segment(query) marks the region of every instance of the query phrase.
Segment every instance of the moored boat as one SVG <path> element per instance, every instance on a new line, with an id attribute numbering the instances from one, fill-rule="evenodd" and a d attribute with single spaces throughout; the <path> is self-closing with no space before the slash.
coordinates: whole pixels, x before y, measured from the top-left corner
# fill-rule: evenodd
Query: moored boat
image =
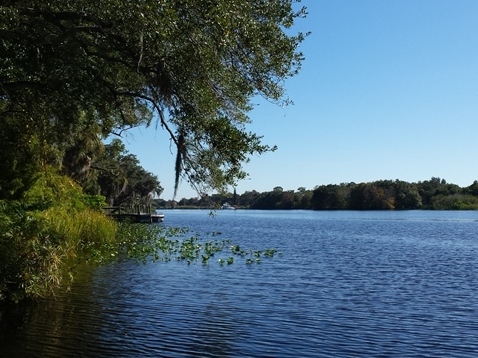
<path id="1" fill-rule="evenodd" d="M 234 210 L 237 209 L 233 206 L 232 206 L 227 202 L 223 204 L 221 209 L 226 210 Z"/>
<path id="2" fill-rule="evenodd" d="M 156 223 L 165 221 L 164 220 L 164 214 L 163 214 L 157 213 L 159 214 L 151 214 L 151 222 Z"/>

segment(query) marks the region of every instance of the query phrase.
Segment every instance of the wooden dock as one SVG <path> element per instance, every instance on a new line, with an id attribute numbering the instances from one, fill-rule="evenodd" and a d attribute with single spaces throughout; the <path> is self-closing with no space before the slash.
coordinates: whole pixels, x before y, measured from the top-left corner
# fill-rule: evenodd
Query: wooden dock
<path id="1" fill-rule="evenodd" d="M 135 213 L 127 211 L 120 207 L 106 207 L 104 209 L 106 214 L 116 220 L 121 221 L 125 221 L 127 220 L 134 223 L 159 223 L 164 221 L 164 214 L 151 213 L 139 212 L 139 211 Z"/>
<path id="2" fill-rule="evenodd" d="M 136 213 L 117 213 L 115 214 L 110 214 L 110 216 L 119 221 L 123 221 L 127 220 L 136 223 L 156 223 L 163 222 L 164 220 L 164 215 L 162 214 Z"/>

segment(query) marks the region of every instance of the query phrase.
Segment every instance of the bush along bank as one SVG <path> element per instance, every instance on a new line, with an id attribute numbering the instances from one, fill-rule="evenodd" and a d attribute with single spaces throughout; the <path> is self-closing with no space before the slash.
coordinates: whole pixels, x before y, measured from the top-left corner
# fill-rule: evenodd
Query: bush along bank
<path id="1" fill-rule="evenodd" d="M 279 252 L 275 249 L 259 250 L 241 250 L 228 239 L 219 239 L 219 233 L 214 233 L 206 239 L 190 234 L 187 229 L 169 228 L 158 225 L 133 224 L 126 222 L 118 223 L 103 214 L 104 198 L 83 194 L 82 189 L 69 178 L 46 171 L 38 175 L 33 186 L 19 200 L 0 201 L 0 302 L 18 302 L 25 299 L 33 299 L 50 295 L 68 285 L 85 265 L 97 265 L 119 260 L 134 260 L 141 262 L 160 260 L 167 261 L 176 260 L 191 264 L 207 265 L 215 261 L 219 265 L 228 265 L 240 260 L 248 264 L 260 263 L 262 258 L 269 258 Z"/>

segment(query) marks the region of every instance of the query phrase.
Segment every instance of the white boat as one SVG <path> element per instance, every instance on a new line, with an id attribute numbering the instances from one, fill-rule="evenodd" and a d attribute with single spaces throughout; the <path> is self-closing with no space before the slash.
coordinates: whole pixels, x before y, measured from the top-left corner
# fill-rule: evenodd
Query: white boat
<path id="1" fill-rule="evenodd" d="M 157 214 L 151 214 L 151 222 L 155 223 L 159 222 L 163 222 L 164 220 L 164 214 L 160 213 L 155 213 Z"/>
<path id="2" fill-rule="evenodd" d="M 233 210 L 237 209 L 235 207 L 230 205 L 230 204 L 226 202 L 226 203 L 223 204 L 222 207 L 223 210 Z"/>

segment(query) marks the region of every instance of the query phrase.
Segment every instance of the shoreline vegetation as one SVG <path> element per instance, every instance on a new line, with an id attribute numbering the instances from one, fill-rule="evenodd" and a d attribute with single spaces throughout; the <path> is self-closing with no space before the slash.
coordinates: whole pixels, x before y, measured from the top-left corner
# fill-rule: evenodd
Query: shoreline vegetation
<path id="1" fill-rule="evenodd" d="M 52 168 L 39 173 L 35 176 L 29 189 L 18 200 L 0 200 L 0 305 L 35 299 L 56 294 L 60 290 L 67 290 L 79 273 L 99 265 L 126 260 L 132 260 L 138 263 L 161 261 L 182 261 L 188 264 L 197 264 L 208 265 L 213 262 L 221 266 L 230 265 L 237 261 L 241 261 L 247 264 L 259 264 L 263 258 L 270 258 L 279 252 L 275 249 L 255 250 L 247 250 L 233 244 L 230 239 L 222 239 L 219 233 L 212 233 L 208 236 L 200 238 L 185 228 L 172 228 L 162 225 L 133 223 L 128 220 L 117 222 L 103 210 L 107 205 L 104 196 L 85 194 L 80 185 L 70 178 L 59 174 Z"/>
<path id="2" fill-rule="evenodd" d="M 278 186 L 267 192 L 247 191 L 242 194 L 229 193 L 208 195 L 188 199 L 184 198 L 178 201 L 170 200 L 156 199 L 155 203 L 158 209 L 219 209 L 224 203 L 228 203 L 239 209 L 282 210 L 300 209 L 305 210 L 478 210 L 478 181 L 474 181 L 469 187 L 461 187 L 455 184 L 447 183 L 445 179 L 434 177 L 428 180 L 411 183 L 399 180 L 382 180 L 365 183 L 349 183 L 333 184 L 317 186 L 310 190 L 300 186 L 297 190 L 286 190 Z"/>
<path id="3" fill-rule="evenodd" d="M 303 59 L 299 46 L 309 34 L 291 31 L 295 22 L 307 15 L 306 7 L 295 7 L 296 1 L 160 1 L 132 2 L 79 0 L 75 1 L 4 1 L 0 7 L 0 184 L 0 300 L 19 301 L 51 294 L 75 274 L 76 262 L 102 263 L 124 257 L 156 259 L 158 251 L 164 249 L 165 257 L 196 262 L 211 256 L 213 249 L 227 247 L 219 244 L 188 244 L 185 238 L 163 230 L 158 225 L 142 226 L 117 223 L 103 213 L 103 207 L 148 205 L 163 192 L 158 177 L 141 166 L 136 155 L 128 152 L 124 143 L 129 129 L 146 128 L 163 132 L 176 161 L 171 171 L 176 191 L 181 178 L 198 192 L 220 191 L 248 176 L 243 167 L 253 156 L 275 151 L 276 146 L 265 143 L 261 134 L 249 131 L 251 99 L 259 95 L 269 102 L 281 106 L 291 104 L 284 87 L 286 79 L 298 75 Z M 236 250 L 220 260 L 225 264 L 233 263 L 235 251 L 247 261 L 241 250 Z M 153 156 L 163 156 L 154 148 L 148 148 Z"/>
<path id="4" fill-rule="evenodd" d="M 219 232 L 205 241 L 187 233 L 185 229 L 173 229 L 160 225 L 149 225 L 117 222 L 103 212 L 107 204 L 105 196 L 86 194 L 78 183 L 52 168 L 47 168 L 35 175 L 29 188 L 16 200 L 0 200 L 0 302 L 16 302 L 52 295 L 59 289 L 67 289 L 78 272 L 85 269 L 85 265 L 94 266 L 127 259 L 139 262 L 180 260 L 192 264 L 209 264 L 211 258 L 220 265 L 229 265 L 240 259 L 248 264 L 260 263 L 261 257 L 272 257 L 278 250 L 272 249 L 257 251 L 241 249 L 227 240 L 218 239 Z M 337 185 L 322 185 L 309 190 L 302 187 L 295 191 L 288 191 L 276 186 L 272 191 L 260 193 L 253 190 L 239 195 L 232 193 L 205 195 L 201 198 L 183 199 L 176 203 L 159 199 L 151 199 L 151 203 L 159 208 L 199 208 L 216 209 L 226 202 L 240 208 L 269 210 L 278 209 L 337 210 L 414 210 L 418 209 L 453 210 L 478 210 L 478 180 L 466 188 L 448 183 L 443 179 L 433 177 L 429 180 L 416 183 L 386 180 L 367 183 L 344 183 Z"/>

